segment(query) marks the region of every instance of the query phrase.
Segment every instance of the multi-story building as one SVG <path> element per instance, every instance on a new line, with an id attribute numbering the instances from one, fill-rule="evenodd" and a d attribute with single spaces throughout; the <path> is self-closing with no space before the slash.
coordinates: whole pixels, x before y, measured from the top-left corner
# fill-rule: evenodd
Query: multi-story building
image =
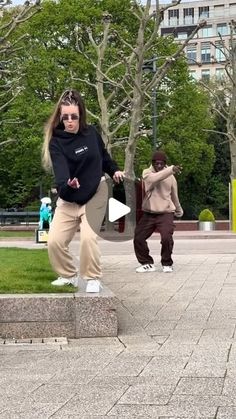
<path id="1" fill-rule="evenodd" d="M 236 19 L 236 0 L 201 0 L 181 3 L 168 9 L 164 12 L 164 19 L 161 25 L 161 36 L 173 35 L 176 41 L 180 41 L 187 38 L 188 36 L 198 24 L 200 20 L 206 20 L 207 24 L 204 28 L 200 29 L 198 33 L 190 42 L 186 48 L 186 53 L 190 69 L 192 76 L 198 79 L 202 78 L 207 80 L 211 77 L 221 78 L 224 73 L 225 56 L 221 50 L 224 46 L 229 47 L 230 32 L 229 23 L 232 19 Z M 215 45 L 218 45 L 221 49 L 216 48 Z"/>

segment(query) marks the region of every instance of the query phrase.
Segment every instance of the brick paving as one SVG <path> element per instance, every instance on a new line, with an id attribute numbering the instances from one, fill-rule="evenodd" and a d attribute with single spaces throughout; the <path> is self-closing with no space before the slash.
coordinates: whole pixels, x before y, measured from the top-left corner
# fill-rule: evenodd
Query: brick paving
<path id="1" fill-rule="evenodd" d="M 227 239 L 227 233 L 216 234 L 212 240 L 204 236 L 189 235 L 176 237 L 174 256 L 175 268 L 173 273 L 163 274 L 158 263 L 159 240 L 156 236 L 149 242 L 156 259 L 157 272 L 141 274 L 135 274 L 136 263 L 131 242 L 115 243 L 101 242 L 104 275 L 103 282 L 117 295 L 117 307 L 119 322 L 119 334 L 117 338 L 97 338 L 69 340 L 59 336 L 53 339 L 25 341 L 19 339 L 17 342 L 0 340 L 0 419 L 34 418 L 125 419 L 133 418 L 174 419 L 236 419 L 236 413 L 236 253 L 236 240 L 231 233 Z M 13 245 L 36 247 L 34 243 L 21 241 Z M 74 241 L 71 247 L 75 255 L 80 242 Z"/>

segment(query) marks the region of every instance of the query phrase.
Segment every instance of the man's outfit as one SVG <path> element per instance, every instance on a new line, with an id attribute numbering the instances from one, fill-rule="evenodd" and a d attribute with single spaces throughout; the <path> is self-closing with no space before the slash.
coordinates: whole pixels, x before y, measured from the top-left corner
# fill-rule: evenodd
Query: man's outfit
<path id="1" fill-rule="evenodd" d="M 149 249 L 147 243 L 147 239 L 151 236 L 153 232 L 158 231 L 161 236 L 161 262 L 164 272 L 171 272 L 173 263 L 172 257 L 174 224 L 174 216 L 179 217 L 183 216 L 183 211 L 179 201 L 178 195 L 177 182 L 173 174 L 173 166 L 166 167 L 157 172 L 152 165 L 149 168 L 144 170 L 142 175 L 144 184 L 145 194 L 142 205 L 143 214 L 135 230 L 134 243 L 134 248 L 136 256 L 141 265 L 136 271 L 143 272 L 155 271 L 153 258 L 149 254 Z"/>

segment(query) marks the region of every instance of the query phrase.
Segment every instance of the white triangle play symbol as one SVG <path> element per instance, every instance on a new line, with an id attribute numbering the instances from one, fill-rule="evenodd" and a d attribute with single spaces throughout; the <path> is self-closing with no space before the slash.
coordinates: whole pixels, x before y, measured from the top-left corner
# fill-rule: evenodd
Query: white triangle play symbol
<path id="1" fill-rule="evenodd" d="M 108 208 L 108 218 L 110 222 L 113 222 L 127 214 L 131 211 L 130 207 L 127 206 L 123 204 L 117 200 L 113 198 L 111 198 L 109 199 Z"/>

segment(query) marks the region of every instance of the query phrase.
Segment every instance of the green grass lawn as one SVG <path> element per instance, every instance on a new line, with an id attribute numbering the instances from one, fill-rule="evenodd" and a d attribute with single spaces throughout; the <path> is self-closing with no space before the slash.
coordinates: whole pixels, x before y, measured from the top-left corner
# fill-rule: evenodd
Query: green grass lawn
<path id="1" fill-rule="evenodd" d="M 34 249 L 36 250 L 13 248 L 0 248 L 0 294 L 27 293 L 51 293 L 66 292 L 71 293 L 78 289 L 71 286 L 58 287 L 52 286 L 50 282 L 58 276 L 53 272 L 49 263 L 47 251 L 46 249 Z"/>
<path id="2" fill-rule="evenodd" d="M 0 231 L 0 238 L 6 238 L 11 237 L 15 238 L 20 237 L 28 237 L 32 238 L 35 237 L 35 232 L 33 231 L 2 231 L 4 230 Z"/>

